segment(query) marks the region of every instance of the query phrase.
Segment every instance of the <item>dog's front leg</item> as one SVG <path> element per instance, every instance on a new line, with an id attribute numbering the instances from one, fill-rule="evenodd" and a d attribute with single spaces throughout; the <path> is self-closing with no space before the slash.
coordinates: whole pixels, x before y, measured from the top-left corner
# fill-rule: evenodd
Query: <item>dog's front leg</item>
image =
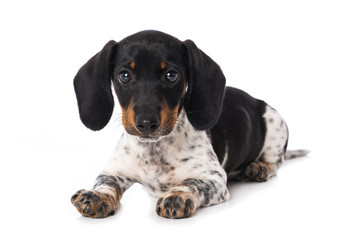
<path id="1" fill-rule="evenodd" d="M 128 178 L 106 174 L 100 174 L 97 178 L 94 186 L 92 190 L 80 190 L 75 193 L 71 198 L 72 203 L 83 216 L 95 218 L 103 218 L 114 214 L 119 205 L 120 200 L 124 192 L 131 186 L 133 182 Z"/>
<path id="2" fill-rule="evenodd" d="M 206 179 L 198 179 L 190 178 L 185 180 L 180 184 L 172 188 L 161 197 L 158 201 L 156 207 L 156 211 L 158 215 L 163 217 L 170 218 L 185 218 L 191 216 L 195 211 L 197 209 L 201 207 L 208 206 L 220 203 L 225 201 L 229 199 L 229 194 L 226 186 L 226 182 L 214 180 Z"/>

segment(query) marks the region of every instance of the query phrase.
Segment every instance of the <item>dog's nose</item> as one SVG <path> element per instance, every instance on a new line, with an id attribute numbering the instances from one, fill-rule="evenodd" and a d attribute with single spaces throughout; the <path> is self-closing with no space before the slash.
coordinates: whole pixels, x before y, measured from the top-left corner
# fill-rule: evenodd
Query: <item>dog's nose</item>
<path id="1" fill-rule="evenodd" d="M 160 125 L 160 120 L 159 116 L 155 115 L 141 116 L 141 115 L 135 117 L 135 124 L 137 129 L 142 133 L 148 134 L 151 133 L 155 132 L 156 130 Z"/>

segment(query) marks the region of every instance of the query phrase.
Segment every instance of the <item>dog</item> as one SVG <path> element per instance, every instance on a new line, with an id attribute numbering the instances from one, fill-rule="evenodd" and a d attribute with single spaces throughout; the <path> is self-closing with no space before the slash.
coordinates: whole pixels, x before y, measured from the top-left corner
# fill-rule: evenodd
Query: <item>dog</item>
<path id="1" fill-rule="evenodd" d="M 226 181 L 237 179 L 248 181 L 264 182 L 274 176 L 285 159 L 307 155 L 307 150 L 286 151 L 288 139 L 288 129 L 285 122 L 276 110 L 263 101 L 254 98 L 243 91 L 232 87 L 225 87 L 225 77 L 218 64 L 197 47 L 192 40 L 181 41 L 174 37 L 158 31 L 148 30 L 131 35 L 119 42 L 110 41 L 80 69 L 74 79 L 74 86 L 78 104 L 80 118 L 85 126 L 93 130 L 99 130 L 106 126 L 112 115 L 114 104 L 112 86 L 116 94 L 122 111 L 122 123 L 125 129 L 110 161 L 104 170 L 97 178 L 93 190 L 78 190 L 71 198 L 71 202 L 84 217 L 103 218 L 114 214 L 118 208 L 122 195 L 133 183 L 140 183 L 155 196 L 159 197 L 155 210 L 159 216 L 172 219 L 189 217 L 199 208 L 218 204 L 230 199 Z"/>

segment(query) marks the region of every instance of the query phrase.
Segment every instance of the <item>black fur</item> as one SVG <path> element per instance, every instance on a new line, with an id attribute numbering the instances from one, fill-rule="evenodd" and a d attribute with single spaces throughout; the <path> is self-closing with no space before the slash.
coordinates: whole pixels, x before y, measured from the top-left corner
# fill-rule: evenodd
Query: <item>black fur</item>
<path id="1" fill-rule="evenodd" d="M 188 80 L 188 93 L 185 100 L 185 109 L 187 113 L 187 116 L 191 124 L 198 130 L 205 130 L 215 125 L 220 115 L 225 85 L 225 78 L 219 66 L 209 57 L 199 49 L 197 47 L 191 40 L 186 40 L 183 44 L 183 49 L 184 47 L 187 66 Z"/>
<path id="2" fill-rule="evenodd" d="M 254 98 L 243 91 L 232 87 L 227 87 L 225 93 L 224 101 L 220 117 L 217 123 L 210 131 L 210 135 L 212 140 L 212 144 L 220 162 L 224 161 L 225 150 L 225 146 L 228 145 L 228 159 L 225 165 L 223 166 L 229 177 L 231 173 L 233 173 L 240 170 L 252 161 L 257 158 L 263 146 L 266 128 L 264 120 L 262 117 L 265 111 L 266 104 L 265 102 Z M 239 177 L 236 175 L 232 177 Z"/>
<path id="3" fill-rule="evenodd" d="M 100 52 L 90 59 L 85 65 L 81 67 L 74 79 L 74 85 L 78 103 L 80 117 L 85 126 L 93 130 L 100 130 L 107 124 L 111 117 L 113 110 L 114 103 L 110 85 L 111 67 L 111 57 L 112 48 L 116 42 L 114 41 L 109 41 Z"/>
<path id="4" fill-rule="evenodd" d="M 127 37 L 116 45 L 117 51 L 114 57 L 115 66 L 112 75 L 115 88 L 120 104 L 123 108 L 127 108 L 132 100 L 133 102 L 133 110 L 138 117 L 159 116 L 164 100 L 171 109 L 178 105 L 182 98 L 182 93 L 186 79 L 186 70 L 181 47 L 181 41 L 169 35 L 154 31 L 144 31 Z M 118 80 L 119 74 L 124 70 L 128 71 L 134 79 L 133 83 L 125 84 L 121 84 Z M 165 82 L 165 74 L 170 70 L 176 70 L 179 74 L 179 80 L 173 84 Z M 160 62 L 166 62 L 166 69 L 160 69 Z M 135 64 L 134 70 L 128 65 L 133 60 Z"/>

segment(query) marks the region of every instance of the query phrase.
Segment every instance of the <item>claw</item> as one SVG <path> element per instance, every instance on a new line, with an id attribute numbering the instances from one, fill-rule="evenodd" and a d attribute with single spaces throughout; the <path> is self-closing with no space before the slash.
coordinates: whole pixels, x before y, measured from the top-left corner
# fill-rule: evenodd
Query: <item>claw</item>
<path id="1" fill-rule="evenodd" d="M 156 206 L 156 213 L 160 216 L 167 218 L 177 219 L 181 218 L 185 218 L 190 216 L 194 213 L 195 209 L 195 205 L 191 195 L 189 193 L 179 192 L 173 193 L 167 193 L 164 197 L 159 199 Z"/>
<path id="2" fill-rule="evenodd" d="M 95 218 L 103 218 L 114 214 L 118 204 L 112 196 L 98 192 L 94 190 L 88 191 L 84 190 L 80 190 L 74 194 L 71 198 L 72 203 L 83 216 Z"/>

